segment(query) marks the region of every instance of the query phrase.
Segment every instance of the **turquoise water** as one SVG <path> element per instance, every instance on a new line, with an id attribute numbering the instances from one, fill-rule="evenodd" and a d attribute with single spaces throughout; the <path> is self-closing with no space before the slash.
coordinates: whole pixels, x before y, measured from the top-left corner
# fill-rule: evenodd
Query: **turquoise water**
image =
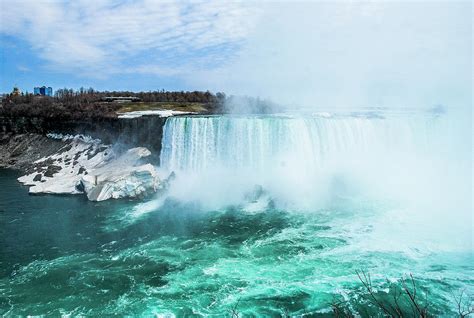
<path id="1" fill-rule="evenodd" d="M 402 207 L 393 202 L 356 197 L 335 197 L 324 208 L 303 212 L 280 210 L 274 207 L 258 213 L 250 213 L 238 205 L 210 211 L 199 204 L 181 203 L 170 198 L 159 203 L 154 199 L 147 202 L 125 201 L 90 202 L 81 196 L 31 196 L 15 179 L 18 173 L 0 169 L 0 303 L 0 316 L 35 315 L 55 316 L 68 314 L 95 316 L 122 315 L 141 316 L 230 316 L 233 309 L 243 316 L 278 316 L 284 313 L 314 316 L 331 316 L 330 303 L 335 299 L 345 299 L 349 307 L 363 316 L 374 315 L 377 311 L 364 297 L 360 297 L 361 286 L 355 271 L 361 269 L 370 273 L 381 295 L 400 283 L 400 278 L 413 273 L 421 296 L 428 292 L 429 308 L 433 314 L 451 316 L 455 314 L 452 295 L 465 288 L 473 293 L 474 281 L 474 259 L 471 250 L 448 246 L 443 248 L 420 228 L 414 233 L 401 212 Z"/>

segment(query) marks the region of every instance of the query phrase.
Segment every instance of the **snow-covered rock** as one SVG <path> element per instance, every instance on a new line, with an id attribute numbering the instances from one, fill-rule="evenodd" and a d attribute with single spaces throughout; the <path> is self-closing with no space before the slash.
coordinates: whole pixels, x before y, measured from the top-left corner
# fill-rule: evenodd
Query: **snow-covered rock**
<path id="1" fill-rule="evenodd" d="M 22 183 L 30 186 L 29 193 L 73 194 L 82 193 L 76 187 L 83 175 L 87 173 L 91 169 L 113 159 L 116 156 L 111 147 L 101 144 L 100 140 L 79 135 L 73 137 L 65 136 L 63 140 L 69 142 L 55 154 L 40 159 L 34 162 L 33 172 L 17 179 Z M 52 139 L 57 137 L 48 136 Z"/>
<path id="2" fill-rule="evenodd" d="M 55 154 L 35 161 L 32 172 L 17 179 L 22 183 L 30 186 L 29 193 L 72 194 L 86 193 L 90 200 L 99 201 L 114 198 L 134 197 L 155 191 L 159 188 L 160 181 L 153 165 L 142 163 L 143 159 L 151 154 L 149 150 L 143 147 L 133 148 L 120 155 L 116 154 L 111 146 L 102 144 L 99 140 L 80 135 L 76 136 L 63 136 L 62 140 L 69 142 Z M 50 138 L 62 138 L 55 135 Z"/>
<path id="3" fill-rule="evenodd" d="M 160 180 L 153 165 L 149 164 L 140 164 L 141 159 L 151 154 L 149 150 L 142 147 L 130 149 L 117 159 L 103 166 L 91 170 L 89 174 L 82 177 L 81 182 L 82 187 L 89 200 L 96 201 L 102 201 L 112 198 L 116 199 L 130 197 L 136 197 L 147 193 L 154 192 L 159 188 Z"/>

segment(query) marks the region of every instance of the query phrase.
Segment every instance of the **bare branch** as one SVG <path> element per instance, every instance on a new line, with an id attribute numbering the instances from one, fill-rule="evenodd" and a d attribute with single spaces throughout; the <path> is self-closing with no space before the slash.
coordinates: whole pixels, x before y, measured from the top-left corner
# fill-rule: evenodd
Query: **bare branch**
<path id="1" fill-rule="evenodd" d="M 376 297 L 372 287 L 372 282 L 370 276 L 370 274 L 368 274 L 363 271 L 356 271 L 356 273 L 359 279 L 369 294 L 371 298 L 379 308 L 383 310 L 384 313 L 392 317 L 393 317 L 393 315 Z"/>
<path id="2" fill-rule="evenodd" d="M 462 289 L 458 297 L 457 298 L 454 294 L 453 296 L 455 301 L 457 305 L 458 315 L 459 313 L 460 318 L 464 318 L 471 315 L 472 314 L 474 314 L 474 297 L 469 295 L 465 294 L 466 289 Z M 464 296 L 466 296 L 466 300 L 465 298 Z"/>
<path id="3" fill-rule="evenodd" d="M 237 312 L 237 307 L 240 301 L 240 298 L 239 298 L 234 306 L 232 307 L 231 312 L 231 317 L 234 318 L 239 318 L 240 316 L 238 310 Z"/>

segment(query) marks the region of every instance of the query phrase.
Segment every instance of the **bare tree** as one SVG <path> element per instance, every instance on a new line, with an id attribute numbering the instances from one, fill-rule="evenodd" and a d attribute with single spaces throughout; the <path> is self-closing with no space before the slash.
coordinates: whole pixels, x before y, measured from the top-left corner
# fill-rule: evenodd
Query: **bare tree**
<path id="1" fill-rule="evenodd" d="M 379 297 L 374 289 L 370 275 L 364 271 L 355 271 L 358 277 L 368 294 L 368 299 L 387 316 L 392 317 L 402 317 L 411 316 L 423 318 L 431 317 L 428 310 L 428 295 L 426 292 L 423 306 L 417 291 L 417 287 L 413 276 L 411 273 L 408 281 L 403 277 L 402 282 L 401 291 L 395 288 L 392 294 L 392 301 L 383 300 Z M 408 304 L 412 312 L 411 313 L 407 312 L 408 309 L 402 305 L 403 303 Z"/>
<path id="2" fill-rule="evenodd" d="M 460 318 L 464 318 L 474 314 L 474 297 L 471 295 L 467 295 L 465 289 L 462 289 L 458 297 L 457 298 L 454 294 L 453 297 L 457 306 L 457 310 Z"/>

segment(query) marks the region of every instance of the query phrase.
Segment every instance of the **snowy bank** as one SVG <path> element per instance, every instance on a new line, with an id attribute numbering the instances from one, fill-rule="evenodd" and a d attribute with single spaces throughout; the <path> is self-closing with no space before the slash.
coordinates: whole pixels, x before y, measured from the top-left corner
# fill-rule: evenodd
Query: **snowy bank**
<path id="1" fill-rule="evenodd" d="M 159 188 L 160 180 L 153 165 L 140 163 L 141 159 L 151 154 L 149 150 L 141 147 L 131 149 L 115 160 L 107 164 L 91 170 L 89 174 L 82 176 L 80 189 L 81 188 L 86 192 L 88 199 L 94 201 L 102 201 L 112 198 L 116 199 L 130 197 L 137 197 L 151 192 L 155 192 Z"/>
<path id="2" fill-rule="evenodd" d="M 126 119 L 131 118 L 135 118 L 143 116 L 150 116 L 150 115 L 162 117 L 170 117 L 176 115 L 193 114 L 193 112 L 178 111 L 172 110 L 148 110 L 146 111 L 135 111 L 119 114 L 118 118 Z"/>
<path id="3" fill-rule="evenodd" d="M 100 140 L 80 135 L 74 136 L 67 136 L 51 135 L 50 138 L 59 138 L 68 143 L 54 154 L 35 161 L 32 172 L 17 179 L 22 183 L 30 186 L 29 193 L 72 194 L 86 193 L 90 200 L 99 201 L 114 198 L 134 197 L 158 190 L 160 181 L 156 174 L 155 168 L 150 164 L 142 163 L 143 159 L 151 154 L 149 150 L 143 147 L 133 148 L 120 155 L 116 154 L 110 145 L 103 145 Z"/>

